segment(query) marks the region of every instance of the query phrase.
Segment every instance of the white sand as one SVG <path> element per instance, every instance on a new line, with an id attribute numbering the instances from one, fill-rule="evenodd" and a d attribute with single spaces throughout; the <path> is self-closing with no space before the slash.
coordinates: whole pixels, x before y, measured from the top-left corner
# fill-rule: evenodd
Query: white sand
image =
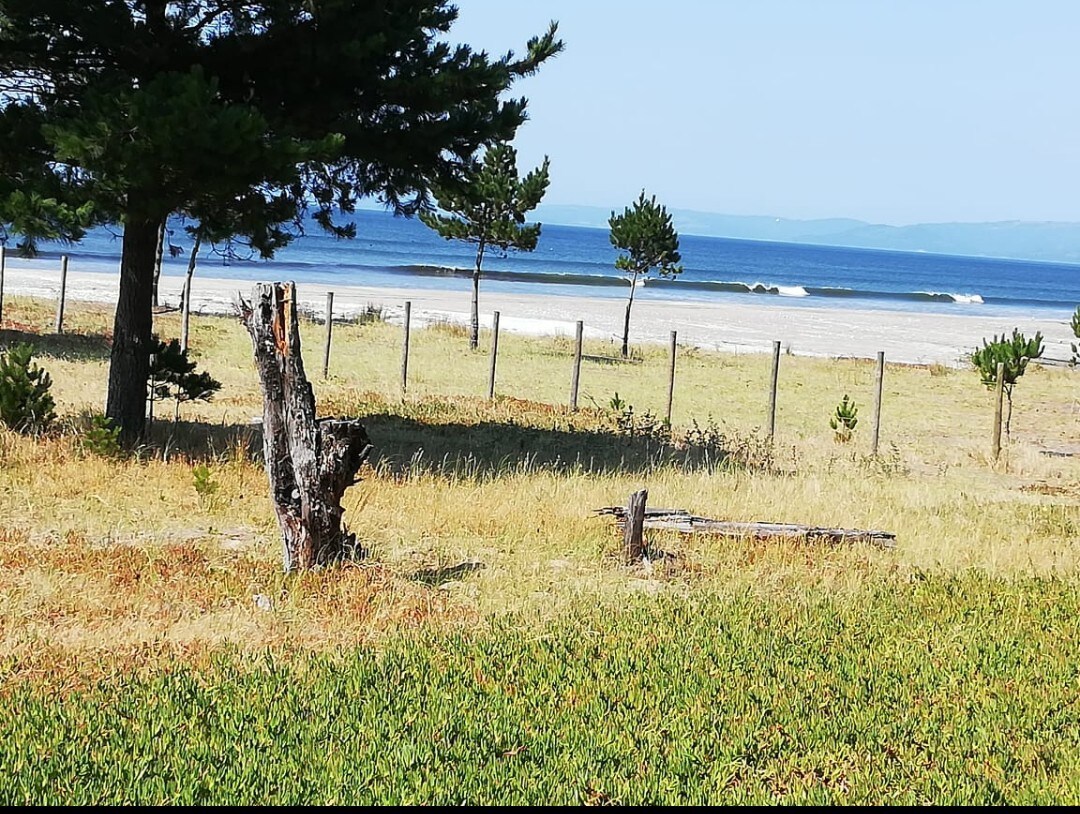
<path id="1" fill-rule="evenodd" d="M 781 298 L 759 298 L 746 303 L 636 299 L 632 310 L 631 343 L 667 343 L 672 330 L 677 330 L 679 343 L 737 353 L 770 351 L 774 340 L 781 340 L 783 350 L 797 355 L 873 358 L 879 350 L 892 362 L 959 365 L 983 339 L 1018 328 L 1029 336 L 1041 330 L 1046 342 L 1046 361 L 1065 362 L 1070 356 L 1072 333 L 1067 320 L 1032 316 L 1020 319 L 980 314 L 978 305 L 958 305 L 956 314 L 820 308 L 786 305 Z M 541 293 L 533 294 L 486 293 L 482 282 L 480 294 L 481 321 L 490 327 L 492 311 L 499 310 L 501 330 L 538 335 L 574 335 L 576 320 L 583 320 L 586 337 L 619 343 L 625 308 L 624 299 L 569 297 Z M 468 322 L 470 303 L 469 283 L 463 279 L 455 291 L 334 285 L 334 316 L 346 317 L 372 305 L 381 306 L 390 321 L 401 321 L 405 300 L 411 301 L 412 324 L 421 325 L 436 321 Z M 59 273 L 55 261 L 9 260 L 4 286 L 5 294 L 55 298 L 59 292 Z M 250 297 L 253 286 L 251 282 L 195 276 L 192 306 L 196 313 L 231 313 L 239 295 Z M 68 274 L 67 298 L 115 304 L 118 291 L 118 274 L 72 270 Z M 327 285 L 297 280 L 300 305 L 320 316 L 325 310 Z M 169 275 L 162 277 L 161 303 L 177 306 L 184 279 Z"/>

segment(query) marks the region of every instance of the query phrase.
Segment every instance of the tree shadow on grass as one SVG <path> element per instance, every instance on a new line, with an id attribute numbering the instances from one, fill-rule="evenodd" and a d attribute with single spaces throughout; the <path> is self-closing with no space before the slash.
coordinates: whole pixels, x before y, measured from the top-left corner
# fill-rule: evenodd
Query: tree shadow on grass
<path id="1" fill-rule="evenodd" d="M 445 475 L 482 478 L 522 471 L 584 472 L 589 473 L 614 472 L 645 473 L 663 465 L 676 464 L 694 467 L 703 463 L 698 456 L 655 437 L 630 437 L 610 432 L 587 430 L 544 429 L 499 422 L 484 422 L 475 424 L 425 423 L 397 415 L 377 414 L 364 417 L 363 422 L 375 449 L 372 464 L 396 473 L 429 472 Z"/>
<path id="2" fill-rule="evenodd" d="M 417 571 L 411 576 L 413 580 L 429 586 L 437 586 L 450 581 L 458 581 L 469 574 L 485 567 L 482 562 L 466 561 L 455 565 Z"/>
<path id="3" fill-rule="evenodd" d="M 361 417 L 374 448 L 370 463 L 376 469 L 398 476 L 424 474 L 481 480 L 520 472 L 546 471 L 559 474 L 650 473 L 661 467 L 674 466 L 687 471 L 709 471 L 730 466 L 769 469 L 769 460 L 747 465 L 742 452 L 733 453 L 714 445 L 675 445 L 662 434 L 631 436 L 608 430 L 543 429 L 506 422 L 452 423 L 426 422 L 391 414 L 377 413 Z M 169 417 L 156 418 L 137 454 L 168 458 L 180 456 L 192 462 L 213 462 L 238 458 L 262 464 L 262 432 L 260 424 L 215 423 L 179 420 L 175 422 Z"/>
<path id="4" fill-rule="evenodd" d="M 194 463 L 213 463 L 228 458 L 237 458 L 258 462 L 262 462 L 262 443 L 261 426 L 252 424 L 214 423 L 182 420 L 174 421 L 170 415 L 155 419 L 147 429 L 143 442 L 135 451 L 140 455 L 163 458 L 182 457 Z M 171 411 L 171 405 L 164 401 L 159 407 L 164 411 Z"/>
<path id="5" fill-rule="evenodd" d="M 21 344 L 29 344 L 33 346 L 35 356 L 73 361 L 102 361 L 109 358 L 111 346 L 109 338 L 101 334 L 81 334 L 77 333 L 45 334 L 15 329 L 1 329 L 0 334 L 0 352 Z"/>
<path id="6" fill-rule="evenodd" d="M 700 456 L 655 438 L 629 437 L 609 432 L 534 428 L 499 422 L 471 424 L 427 423 L 395 415 L 377 414 L 361 418 L 374 447 L 371 466 L 398 475 L 428 473 L 439 475 L 480 479 L 523 471 L 581 472 L 590 473 L 615 472 L 646 473 L 661 465 L 675 464 L 696 468 L 703 463 Z M 262 463 L 262 432 L 259 424 L 220 424 L 182 420 L 174 422 L 171 417 L 155 418 L 137 452 L 141 455 L 167 458 L 182 457 L 193 462 L 214 462 L 230 456 Z"/>

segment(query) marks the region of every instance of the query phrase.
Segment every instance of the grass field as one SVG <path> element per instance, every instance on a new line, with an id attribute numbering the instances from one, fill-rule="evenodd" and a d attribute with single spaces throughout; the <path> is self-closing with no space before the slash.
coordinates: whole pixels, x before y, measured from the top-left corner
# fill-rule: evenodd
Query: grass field
<path id="1" fill-rule="evenodd" d="M 85 449 L 79 431 L 104 400 L 111 312 L 88 304 L 69 307 L 65 336 L 49 336 L 50 304 L 8 297 L 0 347 L 30 339 L 51 376 L 61 418 L 55 431 L 38 439 L 0 430 L 0 802 L 488 802 L 549 803 L 750 802 L 1052 803 L 1080 800 L 1077 619 L 1080 540 L 1080 458 L 1045 455 L 1080 445 L 1080 380 L 1074 370 L 1031 367 L 1016 389 L 1011 437 L 999 462 L 989 458 L 993 398 L 970 369 L 887 366 L 879 456 L 869 456 L 874 363 L 783 356 L 775 444 L 763 438 L 770 358 L 680 349 L 671 436 L 649 426 L 667 402 L 667 349 L 640 346 L 626 363 L 608 343 L 587 346 L 578 412 L 568 411 L 572 340 L 501 336 L 496 400 L 486 399 L 489 358 L 452 325 L 413 332 L 408 395 L 400 395 L 400 328 L 379 321 L 335 326 L 330 378 L 320 379 L 323 325 L 304 324 L 302 341 L 321 413 L 364 417 L 377 454 L 345 497 L 346 521 L 370 551 L 368 559 L 309 574 L 284 576 L 255 427 L 262 403 L 246 334 L 233 318 L 196 318 L 191 342 L 200 365 L 224 383 L 214 402 L 183 407 L 179 424 L 162 404 L 149 443 L 131 455 L 107 457 Z M 649 543 L 667 556 L 625 567 L 611 521 L 592 512 L 647 486 L 650 505 L 684 508 L 709 517 L 888 530 L 897 534 L 896 549 L 652 535 Z M 850 444 L 836 443 L 827 420 L 844 393 L 860 404 L 860 423 Z M 158 331 L 176 336 L 176 314 L 161 314 Z"/>

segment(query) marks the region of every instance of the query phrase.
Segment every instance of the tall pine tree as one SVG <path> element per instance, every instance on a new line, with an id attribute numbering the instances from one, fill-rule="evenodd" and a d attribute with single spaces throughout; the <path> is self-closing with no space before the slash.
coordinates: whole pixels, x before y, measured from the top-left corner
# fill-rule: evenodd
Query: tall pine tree
<path id="1" fill-rule="evenodd" d="M 539 204 L 549 184 L 549 162 L 546 156 L 541 166 L 522 178 L 518 175 L 516 150 L 508 144 L 496 144 L 486 151 L 482 162 L 474 162 L 459 182 L 451 186 L 435 188 L 434 195 L 439 206 L 448 216 L 427 212 L 420 213 L 421 220 L 444 238 L 461 240 L 477 245 L 472 281 L 470 348 L 477 349 L 479 334 L 479 286 L 485 252 L 489 249 L 531 251 L 535 249 L 541 230 L 541 224 L 525 225 L 526 215 Z"/>
<path id="2" fill-rule="evenodd" d="M 444 41 L 458 13 L 447 0 L 62 0 L 0 0 L 0 217 L 16 227 L 21 208 L 16 196 L 37 194 L 60 234 L 74 237 L 89 217 L 123 224 L 120 289 L 115 318 L 106 410 L 130 443 L 144 430 L 152 319 L 153 272 L 158 226 L 170 212 L 187 212 L 214 233 L 222 228 L 243 236 L 267 258 L 299 232 L 308 213 L 324 230 L 349 238 L 354 228 L 334 221 L 335 211 L 352 212 L 357 199 L 372 195 L 402 214 L 413 214 L 429 204 L 429 187 L 459 179 L 480 146 L 511 139 L 525 118 L 525 99 L 502 99 L 516 79 L 531 74 L 562 48 L 554 25 L 528 42 L 525 55 L 498 58 Z"/>

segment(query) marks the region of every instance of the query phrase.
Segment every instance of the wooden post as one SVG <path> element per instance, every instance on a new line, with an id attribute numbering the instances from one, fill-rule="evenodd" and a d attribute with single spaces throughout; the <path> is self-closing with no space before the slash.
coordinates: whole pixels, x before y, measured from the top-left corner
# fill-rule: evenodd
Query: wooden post
<path id="1" fill-rule="evenodd" d="M 6 247 L 0 244 L 0 326 L 2 326 L 3 320 L 4 281 L 6 261 Z"/>
<path id="2" fill-rule="evenodd" d="M 995 461 L 999 458 L 1001 449 L 1001 437 L 1004 385 L 1004 363 L 999 362 L 997 366 L 996 373 L 995 410 L 992 438 L 993 456 Z"/>
<path id="3" fill-rule="evenodd" d="M 55 332 L 58 334 L 62 333 L 66 292 L 66 284 L 68 265 L 68 255 L 63 255 L 61 259 L 60 285 L 59 296 L 56 313 Z"/>
<path id="4" fill-rule="evenodd" d="M 670 333 L 670 362 L 666 412 L 666 423 L 670 428 L 671 422 L 676 363 L 677 343 L 677 331 L 673 330 Z"/>
<path id="5" fill-rule="evenodd" d="M 648 494 L 647 489 L 642 489 L 631 494 L 628 502 L 624 527 L 624 547 L 626 562 L 630 564 L 642 561 L 645 551 L 643 533 L 646 503 Z"/>
<path id="6" fill-rule="evenodd" d="M 407 391 L 408 364 L 410 333 L 411 309 L 411 301 L 406 301 L 404 308 L 404 326 L 401 369 L 401 387 L 403 396 Z"/>
<path id="7" fill-rule="evenodd" d="M 583 334 L 583 321 L 577 321 L 576 326 L 575 350 L 571 385 L 570 404 L 571 411 L 576 411 L 578 408 L 578 396 L 580 376 L 580 369 L 582 356 Z"/>
<path id="8" fill-rule="evenodd" d="M 356 474 L 372 448 L 361 421 L 330 418 L 317 419 L 314 393 L 305 375 L 301 351 L 294 284 L 290 283 L 261 283 L 256 285 L 251 303 L 241 301 L 241 317 L 251 337 L 263 396 L 263 427 L 264 459 L 270 483 L 270 493 L 282 535 L 285 571 L 309 569 L 317 565 L 324 565 L 358 553 L 356 538 L 344 527 L 341 500 L 344 491 L 356 481 Z"/>
<path id="9" fill-rule="evenodd" d="M 880 350 L 877 354 L 877 364 L 875 398 L 875 405 L 874 422 L 871 445 L 871 455 L 874 456 L 878 455 L 883 386 L 884 362 L 884 352 Z"/>
<path id="10" fill-rule="evenodd" d="M 323 362 L 322 377 L 325 380 L 328 376 L 328 370 L 330 358 L 332 331 L 333 309 L 333 301 L 334 295 L 332 291 L 327 292 L 326 307 L 326 320 L 325 341 Z"/>
<path id="11" fill-rule="evenodd" d="M 493 335 L 490 360 L 490 367 L 488 393 L 488 398 L 493 400 L 495 391 L 496 369 L 498 347 L 500 312 L 494 310 L 493 317 Z"/>
<path id="12" fill-rule="evenodd" d="M 773 342 L 773 353 L 771 375 L 768 414 L 767 436 L 770 441 L 773 439 L 775 431 L 778 379 L 779 362 L 780 358 L 781 342 L 778 340 Z"/>

